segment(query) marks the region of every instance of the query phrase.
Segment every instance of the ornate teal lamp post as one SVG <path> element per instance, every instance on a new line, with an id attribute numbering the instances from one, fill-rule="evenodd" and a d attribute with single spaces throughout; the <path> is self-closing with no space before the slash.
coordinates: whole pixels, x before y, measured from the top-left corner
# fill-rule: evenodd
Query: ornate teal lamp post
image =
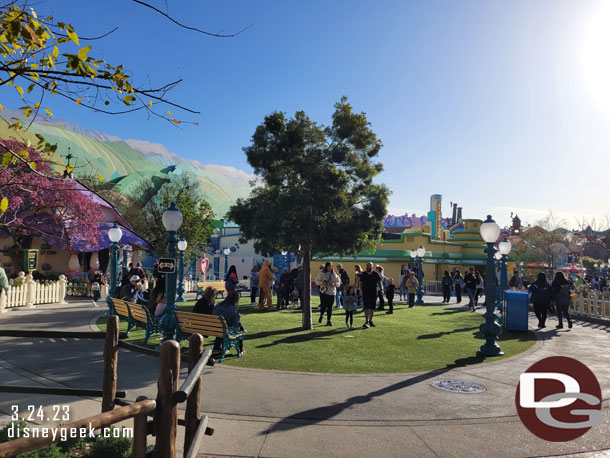
<path id="1" fill-rule="evenodd" d="M 491 217 L 489 214 L 486 221 L 481 224 L 480 230 L 481 236 L 487 245 L 485 251 L 487 254 L 485 290 L 485 301 L 486 313 L 484 314 L 485 322 L 481 324 L 480 329 L 486 342 L 481 346 L 478 353 L 487 356 L 495 356 L 504 355 L 496 342 L 501 332 L 501 327 L 497 322 L 497 315 L 495 314 L 496 298 L 496 287 L 495 282 L 496 274 L 494 262 L 494 257 L 495 251 L 494 245 L 500 234 L 500 228 Z"/>
<path id="2" fill-rule="evenodd" d="M 222 250 L 222 252 L 225 257 L 225 267 L 224 269 L 225 279 L 228 272 L 228 257 L 231 252 L 230 248 L 226 247 Z"/>
<path id="3" fill-rule="evenodd" d="M 500 263 L 500 280 L 499 284 L 500 288 L 500 302 L 503 298 L 503 293 L 508 289 L 507 268 L 507 258 L 512 248 L 511 242 L 505 236 L 502 241 L 498 245 L 498 249 L 501 256 Z"/>
<path id="4" fill-rule="evenodd" d="M 178 298 L 177 296 L 176 302 L 185 302 L 183 295 L 185 291 L 184 284 L 184 253 L 187 247 L 187 242 L 183 238 L 178 241 L 177 246 L 180 253 L 180 258 L 178 276 L 178 285 L 177 292 Z"/>
<path id="5" fill-rule="evenodd" d="M 417 298 L 415 304 L 418 305 L 424 305 L 423 296 L 423 258 L 425 255 L 425 249 L 422 245 L 416 250 L 418 271 L 417 273 L 418 283 L 419 283 L 417 291 Z"/>
<path id="6" fill-rule="evenodd" d="M 163 341 L 172 340 L 177 324 L 175 300 L 176 296 L 176 273 L 175 272 L 166 274 L 165 292 L 166 308 L 161 320 L 164 336 Z M 162 220 L 164 227 L 168 233 L 166 240 L 168 244 L 168 257 L 175 260 L 176 256 L 176 245 L 178 241 L 176 234 L 183 222 L 183 215 L 172 201 L 169 208 L 165 210 L 162 216 Z"/>
<path id="7" fill-rule="evenodd" d="M 106 299 L 108 305 L 108 309 L 106 313 L 107 317 L 114 314 L 114 307 L 111 299 L 115 296 L 118 285 L 118 276 L 119 242 L 122 237 L 122 231 L 115 221 L 114 226 L 108 231 L 108 237 L 111 242 L 110 277 L 110 285 L 109 294 Z"/>

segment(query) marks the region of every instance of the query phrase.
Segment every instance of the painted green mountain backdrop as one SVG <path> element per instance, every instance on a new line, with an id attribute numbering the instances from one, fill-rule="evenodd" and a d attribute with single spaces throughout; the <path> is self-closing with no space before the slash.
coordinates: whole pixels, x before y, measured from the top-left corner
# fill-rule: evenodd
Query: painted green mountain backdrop
<path id="1" fill-rule="evenodd" d="M 35 133 L 42 134 L 48 142 L 58 144 L 58 155 L 53 160 L 59 168 L 63 169 L 68 151 L 74 156 L 70 164 L 76 165 L 77 176 L 94 176 L 99 174 L 104 180 L 117 183 L 117 190 L 124 194 L 134 197 L 142 180 L 166 181 L 177 174 L 185 174 L 196 178 L 200 185 L 201 192 L 219 218 L 223 217 L 231 205 L 240 197 L 247 197 L 252 189 L 251 183 L 255 177 L 233 167 L 207 164 L 203 164 L 197 161 L 185 160 L 172 153 L 163 145 L 142 140 L 129 139 L 125 140 L 61 120 L 38 118 L 25 134 L 21 133 L 21 138 L 8 130 L 5 123 L 0 124 L 0 135 L 4 137 L 14 137 L 21 140 L 28 137 L 35 145 Z M 6 109 L 1 113 L 5 120 L 13 116 L 20 117 L 20 112 Z"/>

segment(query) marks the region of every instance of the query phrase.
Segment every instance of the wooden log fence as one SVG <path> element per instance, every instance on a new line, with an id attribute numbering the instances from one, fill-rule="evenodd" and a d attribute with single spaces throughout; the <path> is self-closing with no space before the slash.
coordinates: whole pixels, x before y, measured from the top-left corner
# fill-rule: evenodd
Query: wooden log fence
<path id="1" fill-rule="evenodd" d="M 7 387 L 7 392 L 12 388 L 23 390 L 21 392 L 49 394 L 48 389 L 55 390 L 52 394 L 81 395 L 84 391 L 89 395 L 102 395 L 102 413 L 61 426 L 66 429 L 87 427 L 93 429 L 100 429 L 131 418 L 134 418 L 132 458 L 144 458 L 151 455 L 146 453 L 147 437 L 150 433 L 155 436 L 155 448 L 152 458 L 176 458 L 176 438 L 179 424 L 185 427 L 183 458 L 196 458 L 202 440 L 205 435 L 212 435 L 214 431 L 208 427 L 208 416 L 200 417 L 201 403 L 202 374 L 206 365 L 213 364 L 210 350 L 203 351 L 203 336 L 194 333 L 190 338 L 189 343 L 188 375 L 178 390 L 180 363 L 180 347 L 178 342 L 171 340 L 161 344 L 157 400 L 150 400 L 139 396 L 133 404 L 117 399 L 125 397 L 125 392 L 117 390 L 117 378 L 119 335 L 119 322 L 117 316 L 110 316 L 107 321 L 107 329 L 105 338 L 103 387 L 101 391 L 93 390 L 28 387 Z M 39 449 L 60 440 L 59 436 L 21 438 L 0 444 L 0 457 L 11 456 Z M 184 420 L 178 418 L 178 404 L 187 401 Z M 150 423 L 147 418 L 152 415 L 153 419 Z M 119 404 L 123 407 L 114 407 Z"/>

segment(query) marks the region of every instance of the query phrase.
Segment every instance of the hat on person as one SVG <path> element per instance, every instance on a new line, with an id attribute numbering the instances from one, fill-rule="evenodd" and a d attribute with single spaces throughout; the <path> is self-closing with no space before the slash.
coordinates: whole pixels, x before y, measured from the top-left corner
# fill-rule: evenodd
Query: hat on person
<path id="1" fill-rule="evenodd" d="M 140 279 L 141 278 L 137 275 L 133 275 L 130 279 L 130 281 L 139 281 Z"/>

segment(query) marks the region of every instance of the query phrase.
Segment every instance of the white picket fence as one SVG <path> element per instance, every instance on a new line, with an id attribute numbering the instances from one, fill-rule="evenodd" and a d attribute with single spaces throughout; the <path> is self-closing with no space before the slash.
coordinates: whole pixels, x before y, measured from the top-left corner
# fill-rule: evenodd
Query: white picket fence
<path id="1" fill-rule="evenodd" d="M 66 291 L 65 281 L 45 282 L 41 283 L 30 278 L 23 282 L 18 286 L 11 285 L 7 291 L 2 291 L 0 295 L 0 313 L 4 313 L 6 309 L 18 307 L 31 307 L 38 304 L 63 303 Z"/>
<path id="2" fill-rule="evenodd" d="M 197 288 L 197 284 L 198 282 L 194 280 L 184 280 L 184 285 L 185 293 L 190 292 L 196 292 L 198 287 Z"/>
<path id="3" fill-rule="evenodd" d="M 580 294 L 575 300 L 573 299 L 571 306 L 571 311 L 580 315 L 601 318 L 610 319 L 610 293 L 606 292 L 602 293 L 594 291 L 587 291 L 587 297 L 584 297 L 584 294 Z"/>

